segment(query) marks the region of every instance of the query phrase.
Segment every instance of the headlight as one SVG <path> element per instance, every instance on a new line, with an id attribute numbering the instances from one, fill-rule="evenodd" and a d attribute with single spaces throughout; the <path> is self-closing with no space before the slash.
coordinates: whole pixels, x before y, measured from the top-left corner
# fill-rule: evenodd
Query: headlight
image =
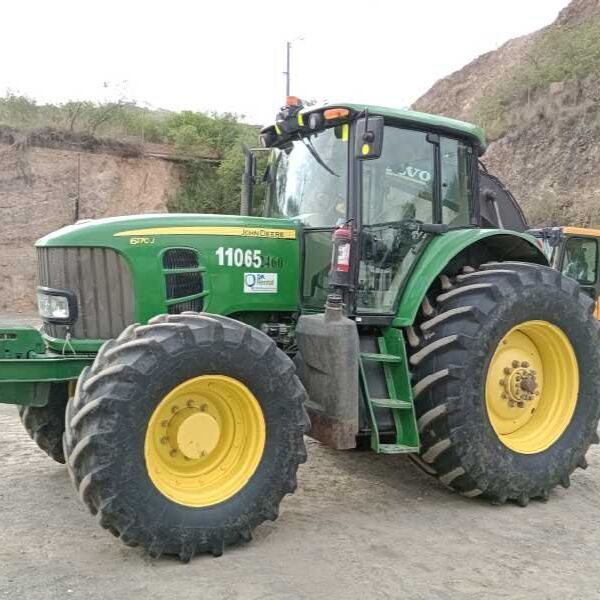
<path id="1" fill-rule="evenodd" d="M 68 324 L 74 322 L 77 317 L 77 305 L 75 297 L 71 292 L 39 287 L 37 293 L 38 310 L 42 319 L 52 322 Z"/>

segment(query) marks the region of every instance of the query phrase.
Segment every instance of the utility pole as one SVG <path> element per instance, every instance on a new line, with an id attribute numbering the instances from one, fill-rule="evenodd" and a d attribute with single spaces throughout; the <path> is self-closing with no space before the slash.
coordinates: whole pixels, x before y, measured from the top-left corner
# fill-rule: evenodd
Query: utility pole
<path id="1" fill-rule="evenodd" d="M 300 36 L 286 42 L 286 71 L 283 72 L 286 78 L 286 97 L 290 96 L 290 80 L 291 64 L 290 66 L 291 49 L 293 42 L 300 41 L 304 39 L 302 36 Z"/>
<path id="2" fill-rule="evenodd" d="M 284 73 L 286 77 L 286 97 L 290 96 L 290 59 L 291 41 L 286 41 L 286 70 Z"/>

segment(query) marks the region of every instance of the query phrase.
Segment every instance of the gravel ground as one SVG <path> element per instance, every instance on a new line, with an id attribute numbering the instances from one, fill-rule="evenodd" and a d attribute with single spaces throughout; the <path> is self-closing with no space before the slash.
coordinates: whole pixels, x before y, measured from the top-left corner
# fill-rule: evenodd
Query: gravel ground
<path id="1" fill-rule="evenodd" d="M 202 555 L 186 566 L 173 559 L 152 560 L 137 549 L 129 549 L 101 529 L 76 498 L 65 468 L 54 463 L 38 450 L 23 431 L 14 407 L 0 404 L 0 536 L 0 597 L 34 600 L 127 598 L 228 599 L 360 599 L 370 596 L 378 598 L 596 598 L 600 589 L 598 534 L 600 530 L 600 453 L 595 446 L 589 457 L 590 469 L 576 472 L 571 490 L 556 489 L 548 503 L 533 502 L 525 509 L 512 505 L 493 507 L 483 501 L 465 499 L 451 493 L 417 470 L 405 457 L 355 452 L 336 452 L 309 441 L 309 462 L 301 468 L 297 493 L 283 502 L 280 519 L 257 528 L 253 543 L 228 550 L 221 559 Z"/>
<path id="2" fill-rule="evenodd" d="M 64 467 L 52 462 L 27 438 L 13 406 L 0 405 L 0 598 L 36 600 L 70 599 L 173 598 L 181 600 L 343 599 L 414 599 L 477 598 L 546 599 L 597 598 L 600 594 L 600 535 L 600 448 L 595 445 L 588 455 L 589 470 L 575 472 L 570 490 L 555 489 L 548 503 L 532 502 L 526 509 L 511 505 L 496 508 L 480 500 L 468 500 L 451 493 L 400 456 L 378 456 L 364 452 L 335 452 L 309 440 L 309 461 L 300 468 L 298 493 L 284 500 L 279 520 L 258 527 L 252 544 L 230 549 L 220 559 L 202 555 L 186 566 L 173 559 L 152 560 L 137 549 L 128 548 L 102 530 L 77 499 Z"/>

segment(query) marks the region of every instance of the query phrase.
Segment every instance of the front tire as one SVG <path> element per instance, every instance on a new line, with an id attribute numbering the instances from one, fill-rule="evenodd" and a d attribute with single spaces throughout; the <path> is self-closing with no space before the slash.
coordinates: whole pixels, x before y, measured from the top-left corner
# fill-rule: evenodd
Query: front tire
<path id="1" fill-rule="evenodd" d="M 445 485 L 468 497 L 484 496 L 497 503 L 513 500 L 525 506 L 533 496 L 546 500 L 550 490 L 559 484 L 569 487 L 571 473 L 578 467 L 586 468 L 585 455 L 591 443 L 599 441 L 596 432 L 600 415 L 600 350 L 598 325 L 592 314 L 593 304 L 576 283 L 547 267 L 522 263 L 491 263 L 451 279 L 444 278 L 445 289 L 439 290 L 427 305 L 427 314 L 422 314 L 417 329 L 419 341 L 410 358 L 415 378 L 414 395 L 422 446 L 420 457 L 427 469 Z"/>
<path id="2" fill-rule="evenodd" d="M 62 439 L 65 427 L 65 412 L 68 399 L 68 383 L 57 383 L 51 385 L 47 404 L 41 407 L 31 406 L 19 406 L 18 410 L 21 421 L 30 438 L 51 458 L 60 464 L 64 464 L 65 460 L 62 443 Z"/>
<path id="3" fill-rule="evenodd" d="M 297 466 L 307 459 L 303 436 L 309 425 L 303 406 L 305 391 L 295 374 L 293 362 L 263 333 L 238 321 L 206 313 L 155 317 L 147 326 L 132 325 L 115 341 L 109 342 L 99 353 L 93 366 L 82 374 L 74 399 L 69 403 L 65 445 L 69 471 L 81 498 L 93 514 L 100 513 L 100 524 L 129 545 L 140 545 L 153 556 L 172 554 L 187 562 L 197 553 L 209 552 L 219 556 L 227 545 L 250 540 L 253 529 L 265 520 L 276 520 L 283 495 L 295 492 Z"/>

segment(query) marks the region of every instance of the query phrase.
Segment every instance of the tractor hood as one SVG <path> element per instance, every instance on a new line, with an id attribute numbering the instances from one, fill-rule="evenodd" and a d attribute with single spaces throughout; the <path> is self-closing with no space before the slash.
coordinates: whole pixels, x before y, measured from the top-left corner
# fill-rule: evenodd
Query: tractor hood
<path id="1" fill-rule="evenodd" d="M 79 317 L 70 330 L 73 338 L 98 340 L 114 337 L 130 322 L 146 322 L 155 315 L 163 313 L 175 314 L 186 311 L 205 311 L 219 314 L 293 312 L 299 309 L 300 224 L 291 220 L 225 215 L 160 214 L 121 217 L 84 221 L 63 228 L 44 237 L 37 242 L 40 282 L 46 293 L 58 295 L 66 291 Z M 63 339 L 69 330 L 59 323 L 46 326 L 51 337 Z"/>
<path id="2" fill-rule="evenodd" d="M 220 235 L 275 239 L 279 238 L 294 239 L 297 235 L 298 223 L 291 220 L 229 215 L 177 214 L 169 213 L 115 217 L 80 221 L 73 225 L 66 226 L 43 237 L 36 242 L 36 247 L 53 247 L 86 246 L 120 248 L 132 245 L 152 245 L 159 242 L 158 238 L 176 236 L 176 239 L 189 240 L 190 236 L 205 235 Z"/>

